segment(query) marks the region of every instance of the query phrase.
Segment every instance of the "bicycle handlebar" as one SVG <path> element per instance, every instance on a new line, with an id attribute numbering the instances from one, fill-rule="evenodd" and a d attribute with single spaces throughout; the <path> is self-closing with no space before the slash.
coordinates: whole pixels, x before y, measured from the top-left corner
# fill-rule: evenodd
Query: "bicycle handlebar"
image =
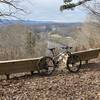
<path id="1" fill-rule="evenodd" d="M 60 48 L 64 49 L 68 50 L 66 49 L 71 49 L 73 48 L 69 46 L 65 46 Z M 48 50 L 52 51 L 56 48 L 52 48 L 48 49 Z"/>
<path id="2" fill-rule="evenodd" d="M 68 50 L 66 49 L 71 49 L 73 48 L 69 46 L 65 46 L 60 48 L 64 49 Z"/>

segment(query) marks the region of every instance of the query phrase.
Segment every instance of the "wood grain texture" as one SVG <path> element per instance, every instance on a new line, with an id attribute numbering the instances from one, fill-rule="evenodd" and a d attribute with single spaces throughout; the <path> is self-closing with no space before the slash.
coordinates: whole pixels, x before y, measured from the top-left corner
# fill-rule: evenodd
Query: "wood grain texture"
<path id="1" fill-rule="evenodd" d="M 28 59 L 14 60 L 4 61 L 0 61 L 0 74 L 10 74 L 15 73 L 26 72 L 30 72 L 36 70 L 37 70 L 38 66 L 37 67 L 38 63 L 38 62 L 40 58 L 30 58 L 32 59 Z"/>
<path id="2" fill-rule="evenodd" d="M 26 72 L 30 72 L 34 71 L 38 69 L 38 62 L 42 57 L 38 58 L 34 58 L 24 59 L 14 60 L 4 61 L 0 61 L 0 74 L 10 74 L 15 73 Z M 82 61 L 86 61 L 92 59 L 97 58 L 100 52 L 100 48 L 96 48 L 98 49 L 85 50 L 85 51 L 74 52 L 71 54 L 76 55 L 78 55 L 81 59 Z"/>
<path id="3" fill-rule="evenodd" d="M 100 48 L 95 49 L 87 50 L 76 52 L 74 52 L 71 54 L 79 56 L 82 61 L 84 61 L 96 58 L 98 57 L 100 52 Z"/>

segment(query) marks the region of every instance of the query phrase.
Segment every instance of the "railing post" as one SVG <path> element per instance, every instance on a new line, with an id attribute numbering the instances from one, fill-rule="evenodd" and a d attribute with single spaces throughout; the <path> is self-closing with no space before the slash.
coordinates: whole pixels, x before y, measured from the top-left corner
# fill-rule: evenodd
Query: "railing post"
<path id="1" fill-rule="evenodd" d="M 89 63 L 87 59 L 85 62 L 85 64 L 88 64 Z"/>
<path id="2" fill-rule="evenodd" d="M 34 75 L 34 71 L 31 71 L 31 75 Z"/>
<path id="3" fill-rule="evenodd" d="M 9 74 L 6 74 L 6 75 L 7 80 L 11 79 L 9 78 Z"/>

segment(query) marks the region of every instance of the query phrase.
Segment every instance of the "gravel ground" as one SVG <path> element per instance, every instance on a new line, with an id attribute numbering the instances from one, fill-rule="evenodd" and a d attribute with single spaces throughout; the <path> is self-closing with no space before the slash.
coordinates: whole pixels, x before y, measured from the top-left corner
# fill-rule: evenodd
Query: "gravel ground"
<path id="1" fill-rule="evenodd" d="M 54 73 L 54 75 L 47 77 L 41 77 L 37 75 L 31 76 L 29 75 L 17 78 L 14 78 L 10 80 L 1 80 L 0 83 L 0 100 L 100 100 L 100 64 L 99 62 L 97 63 L 92 63 L 87 65 L 86 67 L 84 64 L 82 69 L 81 69 L 79 73 L 74 74 L 67 71 L 62 71 Z"/>

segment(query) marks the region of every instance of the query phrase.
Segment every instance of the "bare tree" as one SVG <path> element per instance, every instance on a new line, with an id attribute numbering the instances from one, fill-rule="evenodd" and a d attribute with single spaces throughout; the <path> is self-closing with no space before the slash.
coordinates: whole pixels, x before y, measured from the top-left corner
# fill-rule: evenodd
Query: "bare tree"
<path id="1" fill-rule="evenodd" d="M 1 5 L 0 10 L 0 14 L 1 18 L 3 15 L 3 17 L 6 16 L 17 17 L 15 15 L 18 11 L 25 12 L 22 8 L 18 7 L 18 5 L 15 5 L 20 1 L 14 0 L 0 0 L 0 7 Z"/>
<path id="2" fill-rule="evenodd" d="M 94 0 L 89 4 L 84 4 L 84 7 L 88 10 L 90 14 L 94 16 L 95 14 L 96 17 L 100 17 L 100 1 L 96 0 Z"/>
<path id="3" fill-rule="evenodd" d="M 97 8 L 100 8 L 99 5 L 100 7 L 100 1 L 98 0 L 80 0 L 76 3 L 73 3 L 74 0 L 63 0 L 64 2 L 64 4 L 60 6 L 60 11 L 73 9 L 78 6 L 82 5 L 93 14 L 100 17 L 100 11 L 99 13 L 100 9 Z M 88 4 L 88 1 L 92 1 L 90 2 Z"/>

